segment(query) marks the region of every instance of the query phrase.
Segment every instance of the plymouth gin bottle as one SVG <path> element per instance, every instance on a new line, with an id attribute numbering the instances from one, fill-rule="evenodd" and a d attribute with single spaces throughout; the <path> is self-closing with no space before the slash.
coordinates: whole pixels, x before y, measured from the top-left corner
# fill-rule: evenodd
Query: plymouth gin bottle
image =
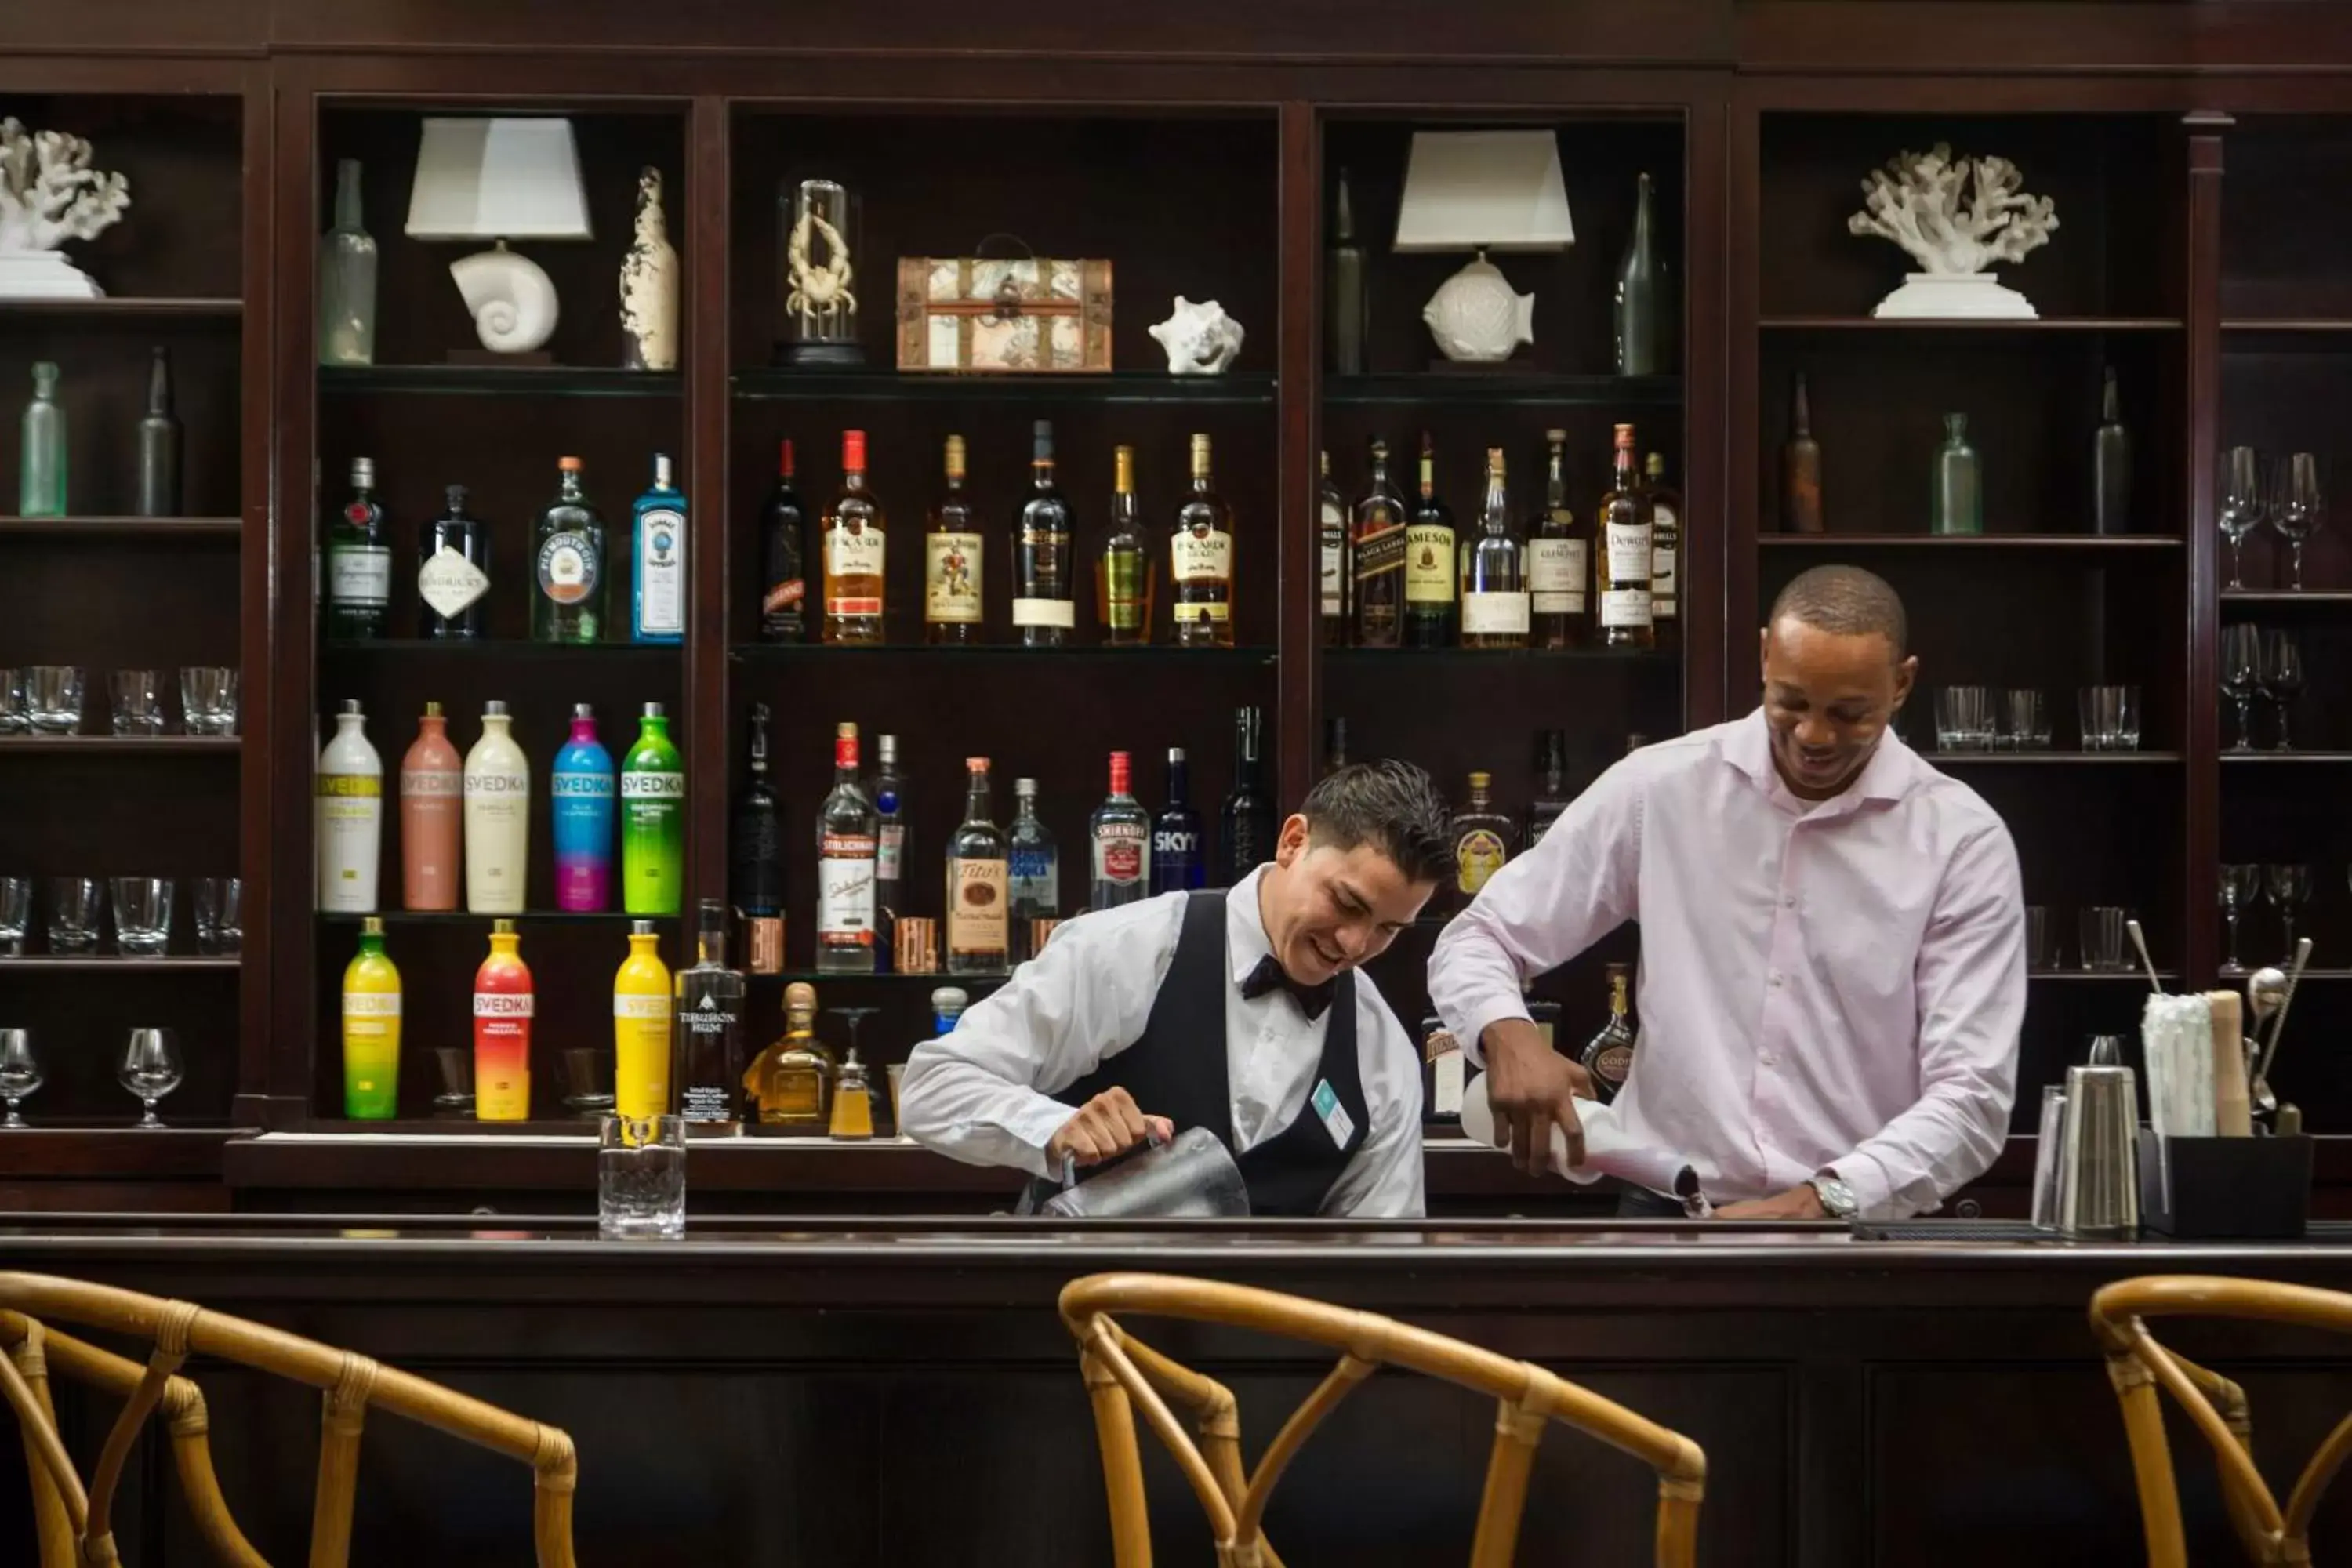
<path id="1" fill-rule="evenodd" d="M 1035 955 L 1034 921 L 1058 919 L 1058 855 L 1055 843 L 1037 815 L 1037 781 L 1024 777 L 1015 781 L 1016 818 L 1008 836 L 1007 854 L 1011 921 L 1009 960 L 1015 963 Z"/>
<path id="2" fill-rule="evenodd" d="M 1151 831 L 1150 817 L 1131 792 L 1131 757 L 1122 751 L 1109 753 L 1109 795 L 1092 815 L 1089 825 L 1090 866 L 1088 907 L 1097 910 L 1138 901 L 1149 896 L 1147 877 Z"/>
<path id="3" fill-rule="evenodd" d="M 392 552 L 387 544 L 383 512 L 374 496 L 375 470 L 371 458 L 354 458 L 350 475 L 352 499 L 329 524 L 325 547 L 327 601 L 326 636 L 334 639 L 373 639 L 383 637 L 390 593 Z"/>
<path id="4" fill-rule="evenodd" d="M 381 759 L 365 737 L 362 710 L 358 700 L 346 700 L 336 719 L 336 733 L 321 752 L 316 774 L 318 907 L 323 912 L 370 913 L 377 909 L 383 782 Z"/>
<path id="5" fill-rule="evenodd" d="M 631 535 L 634 584 L 632 595 L 631 640 L 643 643 L 676 643 L 682 642 L 687 595 L 686 571 L 687 509 L 685 499 L 674 484 L 671 458 L 666 454 L 655 454 L 653 484 L 634 502 Z"/>
<path id="6" fill-rule="evenodd" d="M 820 971 L 870 973 L 876 971 L 876 862 L 878 817 L 860 784 L 858 731 L 853 722 L 837 726 L 834 787 L 822 805 L 817 826 L 817 940 L 815 965 Z"/>
<path id="7" fill-rule="evenodd" d="M 686 784 L 680 753 L 669 737 L 662 704 L 647 703 L 644 707 L 639 737 L 625 757 L 622 771 L 622 877 L 625 910 L 633 916 L 673 916 L 680 911 Z"/>
<path id="8" fill-rule="evenodd" d="M 704 900 L 698 906 L 698 963 L 676 974 L 673 1079 L 678 1089 L 679 1110 L 690 1136 L 730 1136 L 742 1131 L 737 1108 L 744 1068 L 740 1030 L 746 993 L 744 976 L 726 964 L 725 907 L 717 900 Z"/>
<path id="9" fill-rule="evenodd" d="M 1009 968 L 1008 858 L 1006 838 L 992 819 L 989 758 L 967 758 L 969 778 L 965 817 L 951 839 L 946 861 L 946 965 L 950 973 L 997 973 Z"/>
<path id="10" fill-rule="evenodd" d="M 530 768 L 521 746 L 513 739 L 505 702 L 493 700 L 485 703 L 481 735 L 466 758 L 463 780 L 465 858 L 467 909 L 476 914 L 518 914 L 525 908 L 529 841 Z"/>
<path id="11" fill-rule="evenodd" d="M 543 643 L 592 644 L 602 639 L 605 594 L 606 539 L 604 522 L 583 490 L 581 460 L 574 456 L 559 458 L 560 493 L 539 516 L 534 540 L 535 577 L 531 619 L 532 639 Z"/>
<path id="12" fill-rule="evenodd" d="M 598 738 L 593 706 L 583 703 L 574 706 L 569 739 L 558 753 L 549 773 L 557 908 L 567 911 L 597 912 L 610 908 L 614 826 L 614 771 L 612 758 Z"/>
<path id="13" fill-rule="evenodd" d="M 491 581 L 488 574 L 489 549 L 484 523 L 467 514 L 467 487 L 453 483 L 445 488 L 446 512 L 420 528 L 416 580 L 418 597 L 418 637 L 436 640 L 473 639 L 481 636 L 482 607 Z"/>

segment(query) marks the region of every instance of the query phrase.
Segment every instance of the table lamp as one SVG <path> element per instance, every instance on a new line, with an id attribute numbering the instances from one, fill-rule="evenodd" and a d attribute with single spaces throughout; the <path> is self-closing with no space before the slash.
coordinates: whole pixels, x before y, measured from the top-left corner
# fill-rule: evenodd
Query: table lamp
<path id="1" fill-rule="evenodd" d="M 1489 364 L 1506 361 L 1521 343 L 1532 343 L 1532 295 L 1516 294 L 1502 271 L 1486 259 L 1486 251 L 1559 251 L 1575 241 L 1556 138 L 1550 131 L 1493 131 L 1463 132 L 1414 132 L 1393 247 L 1399 253 L 1473 250 L 1475 258 L 1439 287 L 1422 312 L 1440 350 L 1455 363 Z"/>
<path id="2" fill-rule="evenodd" d="M 509 239 L 587 240 L 593 238 L 572 126 L 564 118 L 426 119 L 423 132 L 404 233 L 411 238 L 428 240 L 493 240 L 493 248 L 463 257 L 449 267 L 485 348 L 501 355 L 527 355 L 545 344 L 558 322 L 558 304 L 553 281 L 537 263 L 507 248 Z"/>

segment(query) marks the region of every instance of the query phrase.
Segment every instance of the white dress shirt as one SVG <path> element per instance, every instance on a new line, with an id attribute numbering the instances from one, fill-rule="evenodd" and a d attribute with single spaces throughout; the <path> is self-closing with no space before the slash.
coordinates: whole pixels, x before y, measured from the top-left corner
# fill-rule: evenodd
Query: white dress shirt
<path id="1" fill-rule="evenodd" d="M 1717 1202 L 1769 1196 L 1834 1168 L 1870 1217 L 1898 1217 L 1929 1209 L 1990 1166 L 2007 1137 L 2026 985 L 2020 876 L 2013 844 L 2000 819 L 1972 790 L 1930 767 L 1889 730 L 1855 781 L 1835 799 L 1811 803 L 1790 793 L 1773 764 L 1761 710 L 1746 718 L 1643 749 L 1614 765 L 1571 805 L 1534 851 L 1504 867 L 1436 942 L 1428 973 L 1434 1007 L 1474 1058 L 1489 1024 L 1526 1016 L 1522 984 L 1569 960 L 1625 921 L 1640 921 L 1639 1043 L 1633 1073 L 1616 1102 L 1632 1134 L 1687 1157 Z"/>
<path id="2" fill-rule="evenodd" d="M 1002 988 L 968 1008 L 951 1033 L 917 1045 L 901 1080 L 900 1109 L 907 1131 L 923 1145 L 969 1163 L 1017 1167 L 1036 1176 L 1047 1173 L 1044 1149 L 1076 1108 L 1051 1099 L 1141 1037 L 1178 943 L 1187 894 L 1176 893 L 1085 915 L 1058 926 L 1042 952 L 1019 967 Z M 1272 950 L 1258 913 L 1260 867 L 1230 890 L 1226 902 L 1225 1055 L 1236 1155 L 1281 1134 L 1302 1112 L 1318 1077 L 1330 1011 L 1311 1021 L 1285 989 L 1245 1001 L 1239 984 Z M 1370 1127 L 1324 1202 L 1324 1214 L 1415 1217 L 1424 1213 L 1420 1054 L 1367 975 L 1354 974 L 1359 1076 Z"/>

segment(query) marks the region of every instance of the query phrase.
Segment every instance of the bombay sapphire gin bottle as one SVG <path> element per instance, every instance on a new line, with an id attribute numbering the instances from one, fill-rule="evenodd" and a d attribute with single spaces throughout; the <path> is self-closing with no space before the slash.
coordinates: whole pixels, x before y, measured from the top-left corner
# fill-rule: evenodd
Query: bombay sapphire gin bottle
<path id="1" fill-rule="evenodd" d="M 652 486 L 634 502 L 631 535 L 633 571 L 631 640 L 643 643 L 679 643 L 683 637 L 686 597 L 686 501 L 673 479 L 672 459 L 666 454 L 655 455 Z"/>

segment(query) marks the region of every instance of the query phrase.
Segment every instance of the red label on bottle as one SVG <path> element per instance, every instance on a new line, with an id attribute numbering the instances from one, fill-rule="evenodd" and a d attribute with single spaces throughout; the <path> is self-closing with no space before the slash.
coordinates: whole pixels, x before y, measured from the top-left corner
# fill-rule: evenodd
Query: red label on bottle
<path id="1" fill-rule="evenodd" d="M 837 768 L 856 769 L 859 764 L 859 742 L 855 736 L 836 737 L 835 763 Z"/>
<path id="2" fill-rule="evenodd" d="M 362 502 L 352 502 L 346 507 L 345 515 L 348 520 L 355 524 L 365 525 L 371 521 L 373 514 L 371 507 Z"/>
<path id="3" fill-rule="evenodd" d="M 1104 873 L 1108 879 L 1120 882 L 1139 880 L 1143 874 L 1143 847 L 1140 842 L 1106 841 L 1102 849 Z"/>
<path id="4" fill-rule="evenodd" d="M 843 437 L 843 465 L 845 471 L 862 473 L 866 465 L 866 432 L 859 430 L 846 430 Z"/>

